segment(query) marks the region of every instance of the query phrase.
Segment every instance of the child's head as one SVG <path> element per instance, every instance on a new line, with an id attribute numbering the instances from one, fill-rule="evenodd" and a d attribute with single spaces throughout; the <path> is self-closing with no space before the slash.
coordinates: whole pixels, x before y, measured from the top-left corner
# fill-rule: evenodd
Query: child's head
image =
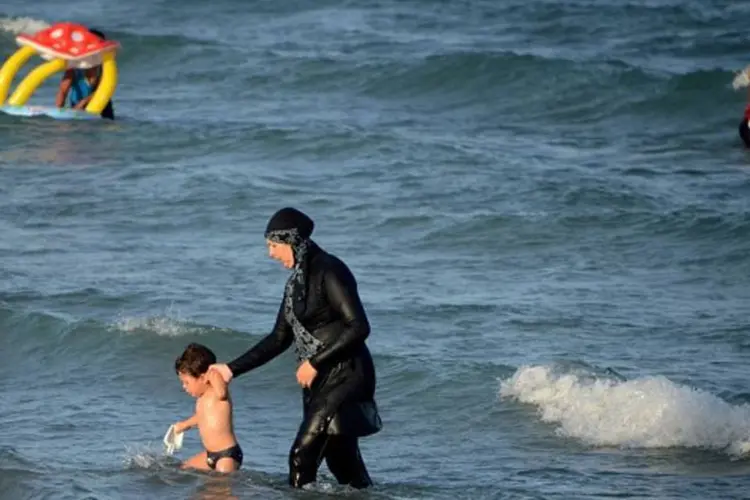
<path id="1" fill-rule="evenodd" d="M 101 65 L 97 65 L 92 68 L 88 68 L 85 73 L 88 78 L 95 78 L 99 73 L 101 69 Z M 101 31 L 97 29 L 91 28 L 90 27 L 89 32 L 95 35 L 103 41 L 107 39 L 105 34 Z"/>
<path id="2" fill-rule="evenodd" d="M 183 353 L 175 360 L 175 369 L 182 383 L 183 389 L 189 394 L 194 397 L 199 397 L 206 391 L 208 384 L 206 374 L 210 365 L 216 363 L 216 356 L 208 347 L 195 343 L 190 343 Z"/>
<path id="3" fill-rule="evenodd" d="M 102 40 L 106 40 L 106 35 L 101 31 L 97 29 L 91 28 L 88 30 L 93 34 L 100 38 Z"/>

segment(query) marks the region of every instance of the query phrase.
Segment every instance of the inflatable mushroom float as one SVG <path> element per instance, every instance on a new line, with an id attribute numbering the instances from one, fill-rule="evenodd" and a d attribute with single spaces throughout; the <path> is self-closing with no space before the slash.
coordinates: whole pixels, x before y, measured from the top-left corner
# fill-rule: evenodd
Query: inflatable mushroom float
<path id="1" fill-rule="evenodd" d="M 112 40 L 103 40 L 80 24 L 64 22 L 55 24 L 32 35 L 20 34 L 16 37 L 16 43 L 21 47 L 0 67 L 0 104 L 4 109 L 24 107 L 29 98 L 44 81 L 55 73 L 69 69 L 86 69 L 102 65 L 102 71 L 100 82 L 85 109 L 86 114 L 98 117 L 114 94 L 117 83 L 117 70 L 115 55 L 121 44 Z M 13 79 L 23 65 L 35 54 L 46 61 L 35 68 L 25 77 L 6 101 Z"/>

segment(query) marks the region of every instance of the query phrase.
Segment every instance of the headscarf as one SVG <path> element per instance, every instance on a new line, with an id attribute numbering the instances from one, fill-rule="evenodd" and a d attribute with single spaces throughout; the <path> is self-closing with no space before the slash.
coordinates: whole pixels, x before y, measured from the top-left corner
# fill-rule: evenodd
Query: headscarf
<path id="1" fill-rule="evenodd" d="M 310 237 L 314 229 L 314 223 L 310 217 L 298 210 L 290 207 L 279 209 L 270 219 L 265 230 L 265 238 L 273 242 L 291 245 L 294 258 L 294 264 L 292 272 L 285 286 L 284 303 L 284 317 L 293 330 L 295 342 L 295 350 L 299 361 L 308 360 L 322 348 L 323 344 L 308 331 L 304 327 L 297 317 L 296 311 L 304 311 L 306 302 L 308 265 L 307 258 L 311 242 Z"/>

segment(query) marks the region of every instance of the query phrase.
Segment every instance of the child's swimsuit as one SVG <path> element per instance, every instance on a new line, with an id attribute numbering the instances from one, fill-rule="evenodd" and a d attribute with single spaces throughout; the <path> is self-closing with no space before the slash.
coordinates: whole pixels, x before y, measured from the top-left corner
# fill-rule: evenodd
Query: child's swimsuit
<path id="1" fill-rule="evenodd" d="M 81 101 L 91 95 L 95 90 L 88 81 L 83 70 L 76 69 L 74 70 L 71 82 L 71 90 L 69 96 L 69 106 L 72 108 Z M 103 118 L 114 119 L 114 113 L 111 99 L 100 114 Z"/>
<path id="2" fill-rule="evenodd" d="M 207 464 L 211 469 L 215 469 L 217 462 L 223 458 L 231 458 L 237 462 L 238 466 L 241 466 L 243 459 L 243 453 L 239 443 L 229 448 L 215 452 L 211 452 L 207 451 Z"/>
<path id="3" fill-rule="evenodd" d="M 87 80 L 84 71 L 79 69 L 73 70 L 73 75 L 71 81 L 71 87 L 69 97 L 69 105 L 71 108 L 76 106 L 81 101 L 93 93 L 93 88 Z"/>

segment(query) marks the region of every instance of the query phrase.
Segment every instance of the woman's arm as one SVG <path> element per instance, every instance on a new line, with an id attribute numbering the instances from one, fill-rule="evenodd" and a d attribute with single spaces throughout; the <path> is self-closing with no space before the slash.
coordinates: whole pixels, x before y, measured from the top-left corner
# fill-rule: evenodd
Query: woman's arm
<path id="1" fill-rule="evenodd" d="M 293 338 L 290 328 L 284 317 L 284 301 L 282 298 L 282 302 L 278 312 L 275 325 L 271 333 L 261 340 L 246 352 L 234 360 L 227 364 L 232 373 L 232 377 L 236 377 L 263 365 L 285 351 L 291 345 Z"/>
<path id="2" fill-rule="evenodd" d="M 356 280 L 348 268 L 341 261 L 336 261 L 330 268 L 325 271 L 324 284 L 329 304 L 339 313 L 346 328 L 328 345 L 309 360 L 310 364 L 317 370 L 319 366 L 335 360 L 353 346 L 363 343 L 370 334 L 370 326 L 358 293 Z"/>

